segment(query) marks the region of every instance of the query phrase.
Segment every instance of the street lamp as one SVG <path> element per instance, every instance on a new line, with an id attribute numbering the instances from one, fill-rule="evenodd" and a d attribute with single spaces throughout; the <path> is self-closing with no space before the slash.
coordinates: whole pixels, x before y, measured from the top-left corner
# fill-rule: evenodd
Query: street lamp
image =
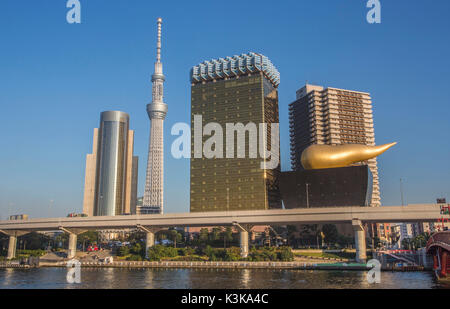
<path id="1" fill-rule="evenodd" d="M 307 183 L 306 184 L 306 200 L 307 208 L 309 208 L 309 185 L 311 184 Z"/>
<path id="2" fill-rule="evenodd" d="M 229 189 L 227 186 L 227 211 L 229 211 Z"/>

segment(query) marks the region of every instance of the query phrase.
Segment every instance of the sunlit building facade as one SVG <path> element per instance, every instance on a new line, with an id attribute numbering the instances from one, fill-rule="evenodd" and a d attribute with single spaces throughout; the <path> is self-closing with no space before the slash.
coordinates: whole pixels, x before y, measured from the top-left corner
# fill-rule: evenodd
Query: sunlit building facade
<path id="1" fill-rule="evenodd" d="M 129 130 L 129 115 L 123 112 L 117 111 L 107 111 L 101 113 L 100 126 L 98 129 L 94 129 L 93 150 L 92 154 L 88 154 L 86 160 L 85 189 L 84 197 L 83 212 L 89 216 L 111 216 L 127 214 L 134 214 L 136 210 L 137 186 L 137 177 L 138 157 L 133 155 L 133 149 L 134 131 Z"/>
<path id="2" fill-rule="evenodd" d="M 204 62 L 194 67 L 191 71 L 191 129 L 190 212 L 248 210 L 261 210 L 273 208 L 281 208 L 281 199 L 278 185 L 280 169 L 279 164 L 275 169 L 261 168 L 262 158 L 249 158 L 249 148 L 250 132 L 245 132 L 245 158 L 237 158 L 238 141 L 237 133 L 234 137 L 234 146 L 235 156 L 231 158 L 206 158 L 203 153 L 199 156 L 195 154 L 195 116 L 202 116 L 202 126 L 211 123 L 218 123 L 223 129 L 223 140 L 224 150 L 231 145 L 226 145 L 225 129 L 227 123 L 235 124 L 240 123 L 246 125 L 251 122 L 257 126 L 262 123 L 269 124 L 266 133 L 267 145 L 271 146 L 271 128 L 270 123 L 279 123 L 278 97 L 279 73 L 267 57 L 254 53 L 222 58 Z M 202 136 L 202 145 L 210 136 Z M 275 155 L 279 163 L 279 150 Z"/>
<path id="3" fill-rule="evenodd" d="M 312 85 L 307 84 L 296 92 L 296 100 L 289 105 L 291 157 L 291 163 L 293 171 L 302 170 L 301 157 L 302 151 L 312 144 L 324 144 L 328 145 L 353 144 L 375 145 L 371 97 L 369 93 L 335 88 Z M 371 201 L 370 206 L 380 206 L 380 198 L 377 159 L 373 158 L 361 163 L 368 165 L 373 177 Z"/>

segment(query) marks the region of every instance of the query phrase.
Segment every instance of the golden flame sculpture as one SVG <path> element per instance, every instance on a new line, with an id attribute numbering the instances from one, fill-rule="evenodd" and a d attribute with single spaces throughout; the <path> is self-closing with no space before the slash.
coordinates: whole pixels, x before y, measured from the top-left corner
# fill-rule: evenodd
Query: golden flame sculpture
<path id="1" fill-rule="evenodd" d="M 321 145 L 315 144 L 310 146 L 303 151 L 301 157 L 301 163 L 306 170 L 316 169 L 335 168 L 348 166 L 354 163 L 367 160 L 378 156 L 396 144 L 396 142 L 377 146 L 372 146 L 356 144 L 330 145 Z"/>

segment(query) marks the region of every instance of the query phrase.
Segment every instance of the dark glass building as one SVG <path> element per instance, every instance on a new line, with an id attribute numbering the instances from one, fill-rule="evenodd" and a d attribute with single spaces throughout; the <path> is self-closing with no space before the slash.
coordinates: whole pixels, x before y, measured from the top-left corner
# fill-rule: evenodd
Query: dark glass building
<path id="1" fill-rule="evenodd" d="M 285 209 L 299 208 L 328 207 L 369 206 L 372 198 L 372 175 L 368 165 L 361 165 L 337 168 L 282 172 L 280 179 L 280 187 Z"/>
<path id="2" fill-rule="evenodd" d="M 281 201 L 278 183 L 280 165 L 273 169 L 261 168 L 262 157 L 250 157 L 249 140 L 255 141 L 255 135 L 251 134 L 250 130 L 245 132 L 245 157 L 239 158 L 235 153 L 240 149 L 238 145 L 238 134 L 234 134 L 234 158 L 227 158 L 225 154 L 227 145 L 226 124 L 234 124 L 241 123 L 245 126 L 250 123 L 254 123 L 258 129 L 260 124 L 267 123 L 269 128 L 266 133 L 267 145 L 271 145 L 271 123 L 279 123 L 278 96 L 279 73 L 266 56 L 254 53 L 237 56 L 222 58 L 205 62 L 193 67 L 191 74 L 191 135 L 190 212 L 249 210 L 258 210 L 274 208 L 281 208 Z M 202 117 L 202 127 L 209 123 L 219 124 L 223 129 L 223 157 L 206 158 L 203 153 L 199 155 L 195 153 L 195 117 Z M 210 136 L 206 135 L 201 137 L 203 146 Z M 275 155 L 279 163 L 279 151 Z M 258 139 L 262 131 L 258 130 Z M 279 136 L 277 141 L 279 149 Z"/>

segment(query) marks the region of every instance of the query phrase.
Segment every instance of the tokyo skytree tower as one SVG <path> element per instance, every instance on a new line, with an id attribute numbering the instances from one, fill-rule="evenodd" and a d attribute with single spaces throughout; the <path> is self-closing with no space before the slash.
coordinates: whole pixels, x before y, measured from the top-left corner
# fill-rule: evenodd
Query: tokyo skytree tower
<path id="1" fill-rule="evenodd" d="M 147 105 L 147 112 L 151 122 L 147 169 L 146 176 L 146 182 L 144 195 L 143 206 L 154 213 L 163 213 L 163 128 L 163 124 L 167 111 L 167 106 L 163 101 L 163 85 L 165 78 L 163 74 L 161 59 L 161 30 L 162 18 L 157 18 L 157 54 L 154 72 L 152 76 L 152 102 Z"/>

